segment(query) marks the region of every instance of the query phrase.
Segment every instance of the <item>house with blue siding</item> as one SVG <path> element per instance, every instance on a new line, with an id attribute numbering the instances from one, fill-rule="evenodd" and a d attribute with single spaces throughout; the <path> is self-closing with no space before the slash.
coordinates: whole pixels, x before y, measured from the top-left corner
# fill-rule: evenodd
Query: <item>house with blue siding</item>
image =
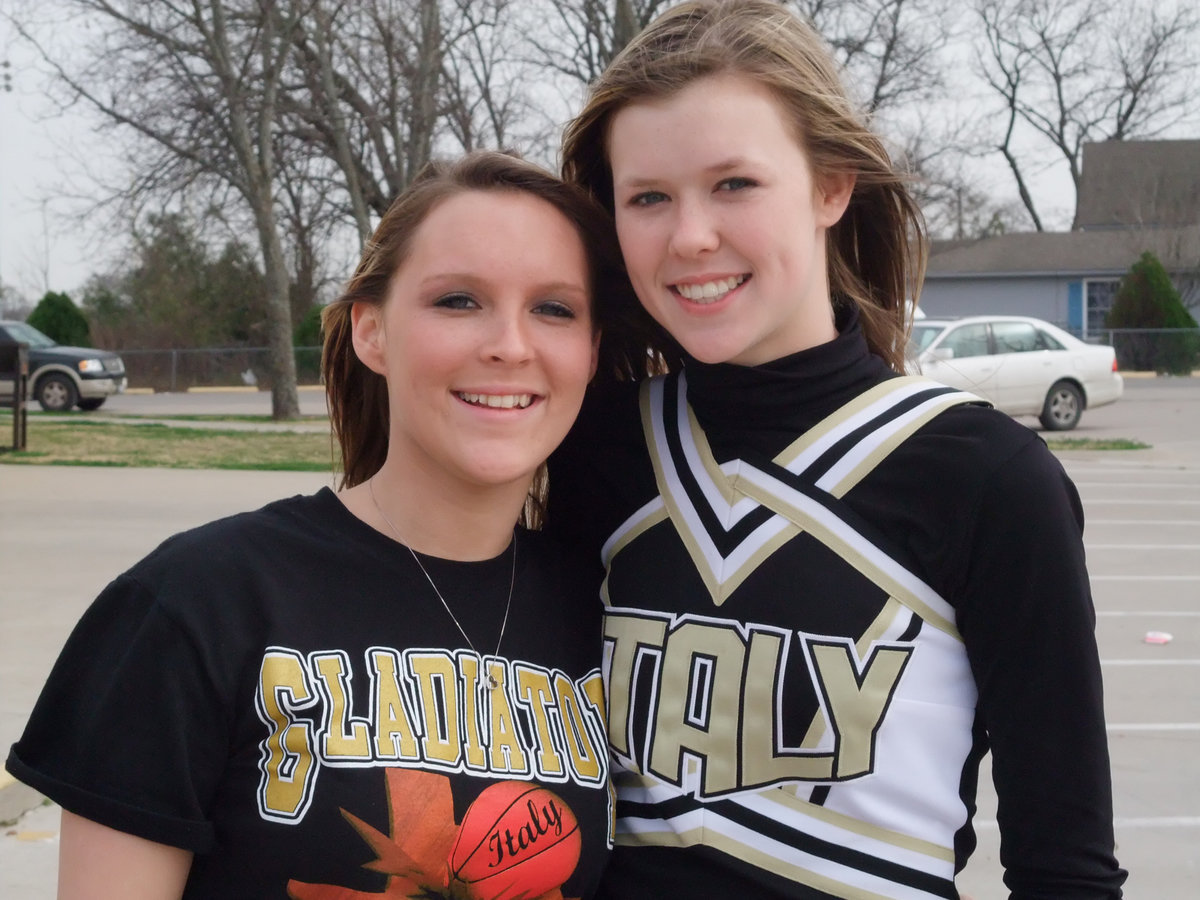
<path id="1" fill-rule="evenodd" d="M 1188 306 L 1200 306 L 1200 140 L 1176 141 L 1113 141 L 1085 145 L 1076 215 L 1072 231 L 1006 234 L 973 240 L 934 242 L 919 306 L 930 316 L 1005 314 L 1037 316 L 1086 337 L 1102 330 L 1122 275 L 1148 249 L 1162 261 Z"/>

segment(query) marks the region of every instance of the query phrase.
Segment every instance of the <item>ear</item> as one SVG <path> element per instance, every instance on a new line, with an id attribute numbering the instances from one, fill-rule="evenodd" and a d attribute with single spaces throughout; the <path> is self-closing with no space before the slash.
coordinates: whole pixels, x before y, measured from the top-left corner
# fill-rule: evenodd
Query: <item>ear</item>
<path id="1" fill-rule="evenodd" d="M 818 225 L 828 228 L 836 224 L 845 212 L 851 198 L 855 184 L 855 175 L 848 173 L 833 173 L 822 178 L 817 190 L 816 207 Z"/>
<path id="2" fill-rule="evenodd" d="M 362 363 L 377 374 L 386 375 L 386 337 L 382 319 L 383 305 L 361 301 L 354 301 L 351 307 L 352 338 L 355 352 Z"/>

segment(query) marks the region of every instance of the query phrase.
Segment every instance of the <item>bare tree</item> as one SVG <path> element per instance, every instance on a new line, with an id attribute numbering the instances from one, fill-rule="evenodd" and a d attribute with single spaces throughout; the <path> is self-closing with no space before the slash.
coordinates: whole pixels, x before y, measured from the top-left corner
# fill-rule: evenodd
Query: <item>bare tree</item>
<path id="1" fill-rule="evenodd" d="M 1200 110 L 1194 98 L 1196 14 L 1184 3 L 1167 10 L 1152 2 L 1117 4 L 1111 0 L 976 0 L 976 12 L 984 31 L 977 44 L 980 73 L 1001 104 L 1000 129 L 993 146 L 1010 168 L 1023 204 L 1038 231 L 1043 230 L 1042 219 L 1026 182 L 1031 161 L 1017 149 L 1020 132 L 1030 133 L 1065 161 L 1076 189 L 1080 182 L 1083 143 L 1155 136 Z"/>
<path id="2" fill-rule="evenodd" d="M 288 268 L 276 210 L 277 116 L 282 79 L 294 44 L 292 36 L 305 5 L 287 6 L 267 0 L 194 0 L 168 3 L 140 0 L 63 0 L 65 5 L 94 23 L 96 40 L 73 54 L 56 55 L 37 45 L 73 101 L 87 103 L 106 119 L 113 131 L 131 136 L 129 166 L 132 177 L 125 191 L 127 197 L 167 196 L 198 189 L 231 190 L 243 203 L 256 235 L 265 277 L 268 355 L 271 374 L 272 413 L 275 418 L 293 418 L 299 414 L 292 340 Z"/>
<path id="3" fill-rule="evenodd" d="M 595 79 L 634 36 L 662 11 L 676 4 L 680 0 L 547 0 L 538 6 L 542 26 L 529 36 L 533 61 L 545 70 L 559 76 L 565 76 L 576 85 L 586 85 Z"/>
<path id="4" fill-rule="evenodd" d="M 792 0 L 791 5 L 811 22 L 831 46 L 846 75 L 846 79 L 859 96 L 864 106 L 872 115 L 906 106 L 939 95 L 944 85 L 942 53 L 954 32 L 948 25 L 953 22 L 950 0 Z"/>

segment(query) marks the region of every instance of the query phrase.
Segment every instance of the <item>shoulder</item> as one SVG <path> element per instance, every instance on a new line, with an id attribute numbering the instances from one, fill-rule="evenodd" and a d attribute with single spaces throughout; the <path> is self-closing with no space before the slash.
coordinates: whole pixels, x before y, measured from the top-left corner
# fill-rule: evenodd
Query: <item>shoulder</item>
<path id="1" fill-rule="evenodd" d="M 300 572 L 315 558 L 329 559 L 327 547 L 347 544 L 340 517 L 348 514 L 331 491 L 323 490 L 317 494 L 278 500 L 259 509 L 226 517 L 171 536 L 124 574 L 120 580 L 138 585 L 161 603 L 186 602 L 214 603 L 255 583 L 264 583 L 292 570 Z"/>

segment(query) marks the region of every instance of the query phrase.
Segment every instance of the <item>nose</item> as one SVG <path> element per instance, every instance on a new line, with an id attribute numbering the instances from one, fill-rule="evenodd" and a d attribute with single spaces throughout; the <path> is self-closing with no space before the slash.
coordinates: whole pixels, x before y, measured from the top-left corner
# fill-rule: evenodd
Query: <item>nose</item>
<path id="1" fill-rule="evenodd" d="M 702 201 L 683 198 L 676 202 L 675 213 L 670 240 L 670 249 L 673 254 L 685 258 L 694 257 L 717 249 L 719 242 L 719 234 L 711 212 Z"/>
<path id="2" fill-rule="evenodd" d="M 529 325 L 524 308 L 512 311 L 497 309 L 491 319 L 483 345 L 481 349 L 484 356 L 491 361 L 515 365 L 528 361 L 533 354 Z"/>

